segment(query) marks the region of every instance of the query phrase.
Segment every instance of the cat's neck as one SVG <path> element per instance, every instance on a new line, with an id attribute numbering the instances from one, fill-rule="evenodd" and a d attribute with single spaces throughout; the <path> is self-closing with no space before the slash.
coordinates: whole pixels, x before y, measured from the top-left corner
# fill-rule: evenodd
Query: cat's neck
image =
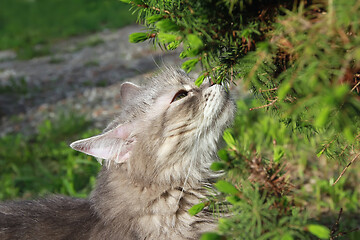
<path id="1" fill-rule="evenodd" d="M 94 208 L 102 221 L 114 225 L 124 225 L 118 229 L 141 229 L 143 235 L 156 234 L 165 235 L 170 239 L 188 239 L 197 238 L 199 233 L 194 228 L 205 230 L 211 230 L 214 226 L 211 214 L 202 213 L 201 215 L 192 217 L 188 214 L 188 210 L 195 204 L 199 203 L 200 199 L 205 198 L 206 192 L 201 183 L 196 186 L 192 186 L 184 189 L 183 186 L 173 187 L 162 186 L 154 184 L 146 186 L 132 181 L 127 178 L 124 169 L 114 167 L 106 169 L 105 167 L 99 175 L 97 187 L 92 194 L 91 199 Z M 156 239 L 157 235 L 153 235 L 151 239 Z"/>

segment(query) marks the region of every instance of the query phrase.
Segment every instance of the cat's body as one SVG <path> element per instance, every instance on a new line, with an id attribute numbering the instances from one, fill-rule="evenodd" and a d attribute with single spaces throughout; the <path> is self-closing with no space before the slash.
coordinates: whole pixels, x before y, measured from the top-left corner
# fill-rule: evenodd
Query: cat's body
<path id="1" fill-rule="evenodd" d="M 47 239 L 51 240 L 64 239 L 90 239 L 90 230 L 95 224 L 99 222 L 98 218 L 91 209 L 90 202 L 86 199 L 78 199 L 60 196 L 53 196 L 49 198 L 32 201 L 22 201 L 10 202 L 0 205 L 0 240 L 40 239 L 43 240 Z"/>
<path id="2" fill-rule="evenodd" d="M 151 81 L 148 86 L 141 88 L 129 83 L 124 84 L 121 89 L 122 100 L 124 108 L 118 118 L 113 121 L 101 135 L 75 142 L 71 146 L 75 149 L 105 160 L 105 165 L 98 176 L 97 185 L 90 197 L 86 200 L 68 198 L 59 196 L 37 201 L 0 203 L 0 239 L 172 239 L 198 239 L 202 232 L 214 230 L 216 224 L 211 212 L 203 211 L 195 216 L 188 215 L 188 209 L 206 196 L 207 190 L 203 187 L 209 187 L 217 176 L 208 168 L 216 158 L 217 143 L 224 129 L 230 122 L 233 117 L 234 105 L 229 99 L 228 94 L 218 85 L 213 86 L 207 85 L 197 88 L 183 72 L 169 69 Z"/>

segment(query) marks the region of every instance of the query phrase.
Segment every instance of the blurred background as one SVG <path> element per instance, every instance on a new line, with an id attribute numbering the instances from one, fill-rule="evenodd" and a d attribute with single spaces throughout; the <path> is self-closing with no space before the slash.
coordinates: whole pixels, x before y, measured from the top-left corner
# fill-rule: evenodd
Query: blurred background
<path id="1" fill-rule="evenodd" d="M 163 64 L 178 64 L 178 52 L 166 53 L 154 49 L 152 43 L 132 44 L 128 42 L 128 34 L 143 30 L 140 26 L 135 24 L 136 16 L 129 10 L 129 6 L 116 0 L 0 0 L 0 176 L 0 200 L 13 199 L 24 199 L 40 197 L 50 193 L 57 193 L 80 197 L 85 197 L 93 187 L 100 164 L 93 158 L 76 152 L 69 147 L 70 142 L 99 133 L 114 116 L 119 109 L 119 87 L 123 81 L 140 82 Z"/>

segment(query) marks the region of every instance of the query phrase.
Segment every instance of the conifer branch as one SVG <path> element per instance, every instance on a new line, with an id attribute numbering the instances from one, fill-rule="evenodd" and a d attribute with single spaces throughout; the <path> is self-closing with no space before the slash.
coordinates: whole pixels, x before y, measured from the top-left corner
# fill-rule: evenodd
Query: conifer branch
<path id="1" fill-rule="evenodd" d="M 276 87 L 274 88 L 262 90 L 260 87 L 259 92 L 265 92 L 274 91 L 278 90 L 278 87 Z"/>
<path id="2" fill-rule="evenodd" d="M 333 225 L 331 229 L 331 231 L 330 235 L 333 236 L 337 231 L 339 227 L 339 224 L 340 220 L 343 210 L 343 208 L 341 208 L 339 212 L 338 217 L 336 221 Z M 329 238 L 332 239 L 333 239 L 333 237 Z"/>
<path id="3" fill-rule="evenodd" d="M 274 105 L 278 100 L 277 96 L 275 99 L 271 100 L 272 101 L 268 104 L 257 107 L 251 108 L 248 110 L 252 111 L 258 109 L 260 109 L 268 107 Z"/>
<path id="4" fill-rule="evenodd" d="M 350 92 L 352 92 L 356 89 L 358 89 L 356 88 L 360 85 L 360 81 L 359 80 L 353 88 L 352 88 Z"/>
<path id="5" fill-rule="evenodd" d="M 147 8 L 160 12 L 163 12 L 169 15 L 172 15 L 170 14 L 172 13 L 167 10 L 162 10 L 158 8 L 154 7 L 150 7 L 149 5 L 145 4 L 138 4 L 135 6 L 139 7 L 148 9 Z"/>
<path id="6" fill-rule="evenodd" d="M 348 164 L 343 170 L 340 175 L 337 179 L 332 185 L 333 186 L 336 184 L 345 173 L 348 168 L 349 168 L 351 164 L 355 162 L 355 161 L 360 155 L 360 151 Z"/>

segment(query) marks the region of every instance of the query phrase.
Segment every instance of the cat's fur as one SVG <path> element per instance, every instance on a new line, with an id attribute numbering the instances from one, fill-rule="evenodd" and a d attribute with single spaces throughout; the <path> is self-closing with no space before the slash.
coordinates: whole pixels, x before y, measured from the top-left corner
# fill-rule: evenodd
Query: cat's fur
<path id="1" fill-rule="evenodd" d="M 153 79 L 145 87 L 139 87 L 130 83 L 123 84 L 120 90 L 123 109 L 118 117 L 105 129 L 103 134 L 75 142 L 70 147 L 104 160 L 104 166 L 99 174 L 96 188 L 88 199 L 77 199 L 59 196 L 33 201 L 9 202 L 0 205 L 0 239 L 164 239 L 197 239 L 202 232 L 213 230 L 216 226 L 212 213 L 204 210 L 195 216 L 188 215 L 188 209 L 206 196 L 207 190 L 203 187 L 210 186 L 217 176 L 208 168 L 216 158 L 217 145 L 223 131 L 232 120 L 235 107 L 228 94 L 220 85 L 203 84 L 200 88 L 196 87 L 191 79 L 183 72 L 169 68 Z"/>

